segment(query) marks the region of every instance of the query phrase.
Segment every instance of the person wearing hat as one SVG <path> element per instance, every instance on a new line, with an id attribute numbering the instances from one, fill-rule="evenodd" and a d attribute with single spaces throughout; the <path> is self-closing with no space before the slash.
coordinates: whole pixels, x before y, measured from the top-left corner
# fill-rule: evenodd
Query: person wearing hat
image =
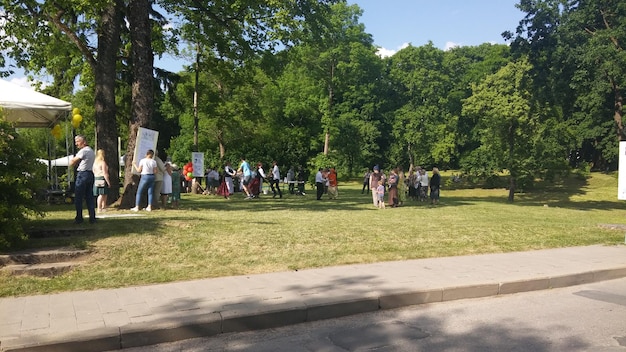
<path id="1" fill-rule="evenodd" d="M 372 197 L 373 205 L 378 208 L 378 199 L 377 190 L 379 183 L 381 180 L 381 174 L 379 165 L 375 165 L 373 169 L 373 171 L 370 175 L 369 183 L 370 189 L 372 192 Z"/>

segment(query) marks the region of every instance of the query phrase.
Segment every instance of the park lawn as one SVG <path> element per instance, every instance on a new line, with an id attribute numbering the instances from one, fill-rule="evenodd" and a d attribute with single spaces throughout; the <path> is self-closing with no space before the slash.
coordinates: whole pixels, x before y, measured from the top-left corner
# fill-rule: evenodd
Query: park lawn
<path id="1" fill-rule="evenodd" d="M 440 206 L 408 200 L 403 207 L 380 210 L 373 206 L 370 195 L 361 195 L 361 182 L 339 182 L 339 200 L 315 200 L 314 189 L 305 196 L 285 195 L 283 199 L 273 199 L 270 194 L 254 200 L 245 200 L 239 193 L 229 200 L 214 196 L 184 194 L 180 210 L 141 212 L 139 217 L 104 217 L 95 225 L 83 224 L 84 235 L 33 241 L 32 246 L 71 246 L 90 249 L 92 253 L 83 264 L 70 272 L 53 278 L 19 277 L 0 275 L 0 297 L 119 287 L 235 275 L 295 270 L 336 265 L 528 250 L 598 244 L 612 245 L 624 242 L 624 231 L 608 225 L 625 223 L 626 205 L 617 199 L 617 174 L 593 173 L 587 177 L 573 176 L 564 183 L 545 183 L 531 192 L 515 194 L 515 203 L 507 203 L 508 190 L 502 189 L 467 188 L 464 183 L 452 184 L 444 177 Z M 47 208 L 48 216 L 28 223 L 27 228 L 77 228 L 72 223 L 74 213 L 72 205 L 54 205 Z M 131 211 L 111 209 L 106 216 L 131 215 Z"/>

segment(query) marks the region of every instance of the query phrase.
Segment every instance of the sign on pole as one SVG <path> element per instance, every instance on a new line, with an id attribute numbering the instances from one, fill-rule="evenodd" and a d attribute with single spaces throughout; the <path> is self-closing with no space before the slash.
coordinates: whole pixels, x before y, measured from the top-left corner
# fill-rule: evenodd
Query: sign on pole
<path id="1" fill-rule="evenodd" d="M 626 141 L 620 141 L 619 146 L 619 157 L 618 180 L 618 200 L 626 200 Z"/>
<path id="2" fill-rule="evenodd" d="M 203 177 L 204 175 L 204 154 L 200 152 L 192 152 L 193 177 Z"/>
<path id="3" fill-rule="evenodd" d="M 146 154 L 149 149 L 151 149 L 156 152 L 156 149 L 158 137 L 158 131 L 156 131 L 140 127 L 139 127 L 137 135 L 136 143 L 133 156 L 133 163 L 134 164 L 138 164 L 139 160 L 143 158 Z M 133 173 L 136 174 L 138 173 L 134 165 L 133 166 Z"/>

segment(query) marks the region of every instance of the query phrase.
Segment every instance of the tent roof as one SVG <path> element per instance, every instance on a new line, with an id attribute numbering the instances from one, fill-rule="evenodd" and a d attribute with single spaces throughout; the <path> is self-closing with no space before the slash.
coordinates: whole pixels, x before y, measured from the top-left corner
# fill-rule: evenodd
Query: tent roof
<path id="1" fill-rule="evenodd" d="M 1 110 L 0 115 L 5 117 L 7 121 L 16 123 L 16 127 L 51 127 L 61 118 L 72 109 L 71 104 L 62 100 L 19 86 L 7 81 L 0 80 L 0 106 Z"/>

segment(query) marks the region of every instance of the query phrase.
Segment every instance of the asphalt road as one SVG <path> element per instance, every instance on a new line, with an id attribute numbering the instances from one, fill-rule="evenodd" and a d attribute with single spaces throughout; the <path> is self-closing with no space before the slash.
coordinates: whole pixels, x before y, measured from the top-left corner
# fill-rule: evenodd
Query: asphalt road
<path id="1" fill-rule="evenodd" d="M 491 352 L 500 351 L 568 352 L 577 351 L 610 352 L 626 352 L 626 278 L 591 284 L 487 298 L 446 302 L 371 313 L 268 330 L 223 335 L 209 338 L 201 338 L 124 350 L 130 352 L 216 351 L 292 352 L 317 351 L 329 352 L 352 351 L 436 351 Z"/>

